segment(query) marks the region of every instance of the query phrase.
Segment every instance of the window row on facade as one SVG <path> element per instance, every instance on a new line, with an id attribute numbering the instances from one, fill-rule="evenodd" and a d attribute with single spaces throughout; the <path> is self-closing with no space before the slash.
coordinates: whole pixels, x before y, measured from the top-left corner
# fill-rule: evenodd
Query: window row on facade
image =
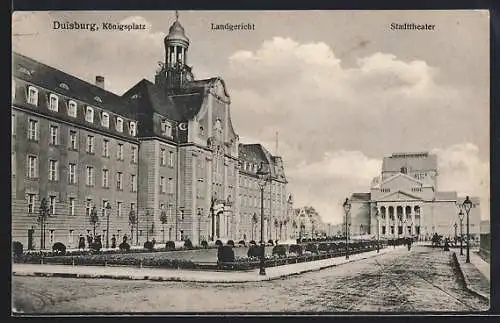
<path id="1" fill-rule="evenodd" d="M 27 103 L 36 107 L 39 105 L 39 92 L 37 88 L 29 84 L 27 91 Z M 49 93 L 47 98 L 48 102 L 48 110 L 55 112 L 59 112 L 60 102 L 60 97 L 54 93 Z M 94 124 L 96 120 L 95 115 L 98 109 L 87 105 L 83 107 L 84 120 L 89 123 Z M 78 109 L 78 105 L 76 101 L 71 99 L 65 101 L 67 109 L 67 115 L 74 118 L 77 118 Z M 110 118 L 112 117 L 110 113 L 106 111 L 100 111 L 100 125 L 106 128 L 110 128 Z M 125 118 L 118 116 L 114 116 L 115 125 L 114 129 L 120 133 L 124 133 L 124 128 Z M 137 121 L 128 121 L 128 134 L 135 137 L 137 134 Z M 15 81 L 13 81 L 13 100 L 15 97 Z M 97 96 L 93 99 L 102 104 L 102 100 Z"/>
<path id="2" fill-rule="evenodd" d="M 103 199 L 99 207 L 94 199 L 88 198 L 82 201 L 73 196 L 69 196 L 66 202 L 58 202 L 56 195 L 48 195 L 47 200 L 48 214 L 52 216 L 59 215 L 66 215 L 75 216 L 79 215 L 90 216 L 91 212 L 94 207 L 98 210 L 98 215 L 104 215 L 105 209 L 109 202 L 111 209 L 108 211 L 110 216 L 114 216 L 121 217 L 129 214 L 131 210 L 136 211 L 136 203 L 129 203 L 122 201 L 115 201 L 114 205 L 110 200 Z M 26 193 L 27 207 L 27 211 L 28 215 L 39 215 L 40 202 L 39 195 L 32 193 Z"/>
<path id="3" fill-rule="evenodd" d="M 37 155 L 28 154 L 27 159 L 27 171 L 26 176 L 30 179 L 35 179 L 39 178 L 39 159 Z M 55 159 L 49 159 L 48 164 L 48 181 L 60 181 L 60 168 L 59 161 Z M 68 163 L 67 167 L 68 179 L 68 184 L 77 184 L 78 180 L 78 169 L 76 163 Z M 95 186 L 96 168 L 90 165 L 85 167 L 85 184 L 88 186 Z M 101 168 L 101 178 L 102 188 L 110 188 L 110 170 L 106 168 Z M 116 189 L 122 191 L 124 186 L 124 172 L 117 171 L 115 174 Z M 137 178 L 136 174 L 129 174 L 130 190 L 132 192 L 137 192 Z M 13 153 L 13 162 L 15 162 L 15 156 Z"/>

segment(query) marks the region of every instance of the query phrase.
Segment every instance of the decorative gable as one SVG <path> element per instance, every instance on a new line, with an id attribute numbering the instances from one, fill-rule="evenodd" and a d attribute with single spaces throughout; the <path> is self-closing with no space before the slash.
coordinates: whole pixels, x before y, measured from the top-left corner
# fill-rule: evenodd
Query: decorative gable
<path id="1" fill-rule="evenodd" d="M 423 199 L 422 198 L 412 194 L 400 190 L 395 192 L 394 192 L 384 195 L 377 199 L 377 201 L 386 201 L 384 202 L 393 201 L 420 201 Z"/>

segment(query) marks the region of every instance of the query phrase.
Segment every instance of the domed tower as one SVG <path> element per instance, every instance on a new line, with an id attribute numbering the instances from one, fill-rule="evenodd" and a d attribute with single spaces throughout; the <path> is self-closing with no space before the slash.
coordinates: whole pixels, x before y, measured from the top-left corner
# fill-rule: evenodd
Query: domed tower
<path id="1" fill-rule="evenodd" d="M 169 29 L 169 34 L 164 38 L 165 54 L 165 62 L 156 77 L 156 83 L 165 85 L 168 92 L 169 91 L 174 91 L 181 88 L 194 79 L 190 68 L 187 64 L 187 55 L 190 42 L 185 33 L 185 31 L 178 19 L 178 13 L 176 10 L 176 19 Z"/>

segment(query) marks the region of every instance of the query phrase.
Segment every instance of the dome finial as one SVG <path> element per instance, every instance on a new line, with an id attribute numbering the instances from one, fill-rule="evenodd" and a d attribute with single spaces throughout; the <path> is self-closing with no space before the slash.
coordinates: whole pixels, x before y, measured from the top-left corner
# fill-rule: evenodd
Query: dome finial
<path id="1" fill-rule="evenodd" d="M 177 10 L 175 11 L 176 21 L 178 21 L 179 15 L 178 11 Z"/>

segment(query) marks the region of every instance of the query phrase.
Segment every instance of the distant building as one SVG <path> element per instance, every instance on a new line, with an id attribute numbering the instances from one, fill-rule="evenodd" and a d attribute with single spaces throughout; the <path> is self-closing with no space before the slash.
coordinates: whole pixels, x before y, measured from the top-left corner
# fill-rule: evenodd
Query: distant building
<path id="1" fill-rule="evenodd" d="M 96 207 L 99 218 L 95 233 L 102 236 L 104 242 L 114 236 L 119 243 L 126 234 L 132 244 L 141 244 L 153 238 L 157 241 L 191 239 L 194 245 L 209 239 L 250 239 L 253 213 L 260 215 L 260 198 L 255 185 L 255 167 L 263 162 L 270 168 L 271 182 L 266 187 L 266 235 L 275 239 L 275 221 L 282 226 L 287 217 L 287 182 L 281 157 L 272 155 L 259 144 L 242 145 L 232 124 L 230 109 L 231 100 L 225 82 L 219 77 L 195 80 L 188 62 L 189 41 L 180 22 L 176 19 L 164 40 L 165 60 L 156 73 L 154 83 L 144 79 L 120 96 L 105 90 L 103 76 L 96 77 L 96 84 L 91 84 L 20 54 L 13 53 L 12 102 L 12 157 L 12 239 L 23 243 L 26 249 L 39 249 L 41 238 L 40 226 L 37 220 L 41 199 L 47 199 L 50 213 L 46 225 L 45 247 L 50 248 L 54 242 L 62 242 L 70 248 L 77 247 L 79 236 L 93 234 L 93 227 L 89 220 L 90 211 Z"/>
<path id="2" fill-rule="evenodd" d="M 350 198 L 352 205 L 350 219 L 350 235 L 377 234 L 377 228 L 381 237 L 390 238 L 408 236 L 416 236 L 423 239 L 429 239 L 435 233 L 452 238 L 460 234 L 460 223 L 458 215 L 458 205 L 464 202 L 465 197 L 459 197 L 455 191 L 442 191 L 438 190 L 439 178 L 437 160 L 437 156 L 424 152 L 420 153 L 395 153 L 383 159 L 381 175 L 373 179 L 369 193 L 353 193 Z M 480 205 L 478 197 L 469 197 L 473 204 L 470 214 L 470 232 L 473 238 L 478 238 L 480 230 Z M 463 226 L 463 233 L 466 233 L 466 220 L 464 217 Z M 378 210 L 380 217 L 378 228 L 376 215 Z"/>

